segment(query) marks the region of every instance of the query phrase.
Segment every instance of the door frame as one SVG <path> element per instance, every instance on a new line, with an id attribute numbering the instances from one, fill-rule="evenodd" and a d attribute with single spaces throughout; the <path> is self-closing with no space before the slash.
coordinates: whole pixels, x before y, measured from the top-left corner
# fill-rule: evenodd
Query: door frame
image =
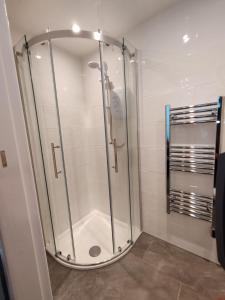
<path id="1" fill-rule="evenodd" d="M 0 169 L 0 233 L 3 246 L 8 284 L 11 298 L 18 300 L 52 300 L 52 294 L 43 237 L 33 176 L 26 133 L 22 107 L 19 90 L 13 53 L 11 38 L 9 28 L 5 2 L 4 0 L 0 0 L 0 76 L 1 80 L 0 85 L 0 149 L 5 150 L 7 162 L 7 167 Z"/>

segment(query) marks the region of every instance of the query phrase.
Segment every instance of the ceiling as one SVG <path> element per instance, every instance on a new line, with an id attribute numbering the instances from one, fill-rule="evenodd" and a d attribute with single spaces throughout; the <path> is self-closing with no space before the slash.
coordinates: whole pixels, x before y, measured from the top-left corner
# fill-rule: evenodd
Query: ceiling
<path id="1" fill-rule="evenodd" d="M 50 30 L 67 29 L 71 28 L 73 23 L 78 23 L 81 29 L 95 31 L 99 28 L 113 37 L 117 38 L 122 36 L 131 29 L 169 7 L 180 0 L 37 0 L 6 0 L 8 14 L 12 35 L 13 42 L 16 43 L 24 33 L 30 37 L 44 32 L 48 27 Z M 76 44 L 72 49 L 79 55 L 86 53 L 88 51 L 86 43 L 80 43 L 85 45 L 77 47 Z"/>

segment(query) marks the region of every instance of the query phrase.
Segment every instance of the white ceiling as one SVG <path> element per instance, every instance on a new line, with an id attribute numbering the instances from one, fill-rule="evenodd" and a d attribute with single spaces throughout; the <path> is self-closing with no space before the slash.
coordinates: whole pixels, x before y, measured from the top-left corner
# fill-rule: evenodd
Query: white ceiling
<path id="1" fill-rule="evenodd" d="M 31 36 L 44 32 L 48 27 L 50 30 L 65 29 L 70 29 L 73 23 L 79 24 L 82 29 L 87 30 L 95 31 L 99 28 L 112 36 L 117 38 L 122 36 L 127 32 L 139 24 L 175 3 L 182 0 L 6 0 L 8 15 L 14 43 L 24 34 Z M 83 47 L 75 47 L 78 55 L 83 51 L 88 51 L 85 42 Z"/>

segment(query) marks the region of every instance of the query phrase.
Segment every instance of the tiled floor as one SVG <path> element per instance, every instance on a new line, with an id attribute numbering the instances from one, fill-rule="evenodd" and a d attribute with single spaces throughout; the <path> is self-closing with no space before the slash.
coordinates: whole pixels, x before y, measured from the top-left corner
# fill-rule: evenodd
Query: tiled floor
<path id="1" fill-rule="evenodd" d="M 201 258 L 144 233 L 140 237 L 131 251 L 123 258 L 117 262 L 107 267 L 100 269 L 88 271 L 79 271 L 66 268 L 60 265 L 48 256 L 51 279 L 54 297 L 55 300 L 138 300 L 206 300 L 225 300 L 225 271 L 220 267 Z"/>

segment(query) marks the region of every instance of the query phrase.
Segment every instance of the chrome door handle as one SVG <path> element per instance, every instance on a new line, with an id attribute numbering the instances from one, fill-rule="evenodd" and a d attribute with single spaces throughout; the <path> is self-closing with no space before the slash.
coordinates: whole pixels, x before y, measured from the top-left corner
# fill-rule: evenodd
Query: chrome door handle
<path id="1" fill-rule="evenodd" d="M 114 137 L 113 142 L 114 153 L 114 157 L 115 165 L 112 167 L 114 168 L 116 173 L 118 173 L 118 162 L 117 149 L 117 145 L 116 140 Z"/>
<path id="2" fill-rule="evenodd" d="M 58 172 L 57 165 L 56 157 L 55 153 L 55 149 L 60 149 L 60 146 L 58 145 L 55 146 L 54 143 L 51 143 L 51 147 L 52 153 L 53 163 L 55 178 L 59 179 L 58 178 L 58 175 L 63 172 L 60 170 Z"/>
<path id="3" fill-rule="evenodd" d="M 7 167 L 7 163 L 6 154 L 4 150 L 1 150 L 0 153 L 1 162 L 0 166 L 1 164 L 3 168 Z"/>

